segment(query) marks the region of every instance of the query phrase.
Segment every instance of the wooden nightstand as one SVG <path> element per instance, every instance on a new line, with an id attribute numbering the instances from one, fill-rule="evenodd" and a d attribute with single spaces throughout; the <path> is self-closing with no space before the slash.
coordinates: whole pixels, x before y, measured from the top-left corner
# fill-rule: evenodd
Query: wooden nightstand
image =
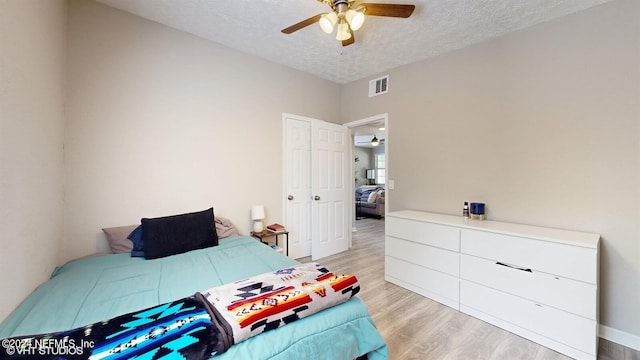
<path id="1" fill-rule="evenodd" d="M 271 237 L 275 237 L 275 242 L 276 246 L 280 246 L 278 244 L 278 237 L 281 235 L 285 235 L 284 242 L 285 255 L 288 256 L 288 236 L 289 232 L 286 230 L 278 232 L 272 232 L 268 230 L 264 230 L 260 232 L 251 232 L 251 236 L 258 238 L 262 243 L 267 244 L 267 242 L 263 240 L 266 238 Z"/>

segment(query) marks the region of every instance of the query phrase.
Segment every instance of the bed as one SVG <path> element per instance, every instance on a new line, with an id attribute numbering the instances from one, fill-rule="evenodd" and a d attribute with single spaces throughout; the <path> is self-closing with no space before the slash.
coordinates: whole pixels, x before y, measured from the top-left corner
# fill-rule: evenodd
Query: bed
<path id="1" fill-rule="evenodd" d="M 106 255 L 75 260 L 55 270 L 49 280 L 41 285 L 12 312 L 0 325 L 0 339 L 33 334 L 41 334 L 75 328 L 192 295 L 197 292 L 245 278 L 297 265 L 296 261 L 280 254 L 249 236 L 232 236 L 219 240 L 219 245 L 150 260 L 134 257 L 127 253 Z M 250 338 L 232 346 L 214 359 L 344 359 L 367 358 L 371 360 L 386 359 L 388 355 L 386 344 L 376 329 L 365 305 L 358 297 L 354 296 L 347 301 L 281 327 Z"/>

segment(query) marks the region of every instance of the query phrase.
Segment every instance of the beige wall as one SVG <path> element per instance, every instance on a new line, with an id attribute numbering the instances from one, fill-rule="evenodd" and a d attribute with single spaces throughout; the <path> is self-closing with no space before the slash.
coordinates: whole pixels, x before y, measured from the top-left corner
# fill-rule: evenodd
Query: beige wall
<path id="1" fill-rule="evenodd" d="M 601 321 L 603 325 L 640 337 L 640 232 L 640 169 L 640 3 L 635 0 L 620 0 L 426 61 L 398 68 L 390 72 L 389 94 L 371 98 L 367 97 L 368 78 L 343 86 L 343 121 L 352 121 L 385 112 L 389 113 L 388 140 L 388 176 L 396 185 L 388 197 L 390 210 L 413 209 L 460 215 L 464 201 L 486 201 L 490 219 L 602 233 L 601 260 Z"/>
<path id="2" fill-rule="evenodd" d="M 65 143 L 66 169 L 65 233 L 64 258 L 69 259 L 95 252 L 104 242 L 100 228 L 138 223 L 141 217 L 161 216 L 214 207 L 215 214 L 230 218 L 245 235 L 250 229 L 250 207 L 262 203 L 267 209 L 267 222 L 282 222 L 282 113 L 286 112 L 340 123 L 339 85 L 254 57 L 245 55 L 202 39 L 91 1 L 74 1 L 69 2 L 69 112 Z"/>
<path id="3" fill-rule="evenodd" d="M 64 0 L 52 1 L 22 0 L 24 1 L 0 1 L 0 275 L 0 320 L 4 317 L 41 282 L 47 279 L 60 259 L 59 254 L 63 233 L 63 133 L 65 90 L 64 86 L 66 50 L 66 4 Z"/>

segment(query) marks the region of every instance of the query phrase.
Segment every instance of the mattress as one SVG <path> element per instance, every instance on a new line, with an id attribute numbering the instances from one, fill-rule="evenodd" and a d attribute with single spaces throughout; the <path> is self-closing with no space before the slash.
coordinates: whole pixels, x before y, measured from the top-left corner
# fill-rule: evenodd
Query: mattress
<path id="1" fill-rule="evenodd" d="M 40 286 L 0 324 L 0 338 L 47 333 L 75 328 L 192 295 L 196 292 L 249 277 L 299 264 L 293 260 L 280 254 L 251 237 L 241 236 L 221 239 L 218 246 L 152 260 L 133 258 L 128 254 L 117 254 L 76 260 L 56 269 L 49 280 Z M 356 296 L 348 301 L 282 327 L 251 338 L 233 346 L 215 359 L 353 359 L 366 353 L 371 360 L 387 358 L 388 351 L 384 341 L 376 329 L 364 303 Z"/>

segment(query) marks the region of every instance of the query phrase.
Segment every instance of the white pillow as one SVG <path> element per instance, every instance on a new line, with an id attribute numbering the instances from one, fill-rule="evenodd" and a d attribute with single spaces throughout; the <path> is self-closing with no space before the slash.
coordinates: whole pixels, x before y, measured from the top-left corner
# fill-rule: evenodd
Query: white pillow
<path id="1" fill-rule="evenodd" d="M 368 202 L 370 203 L 374 203 L 376 200 L 378 196 L 378 194 L 375 190 L 374 192 L 371 192 L 368 198 Z"/>

